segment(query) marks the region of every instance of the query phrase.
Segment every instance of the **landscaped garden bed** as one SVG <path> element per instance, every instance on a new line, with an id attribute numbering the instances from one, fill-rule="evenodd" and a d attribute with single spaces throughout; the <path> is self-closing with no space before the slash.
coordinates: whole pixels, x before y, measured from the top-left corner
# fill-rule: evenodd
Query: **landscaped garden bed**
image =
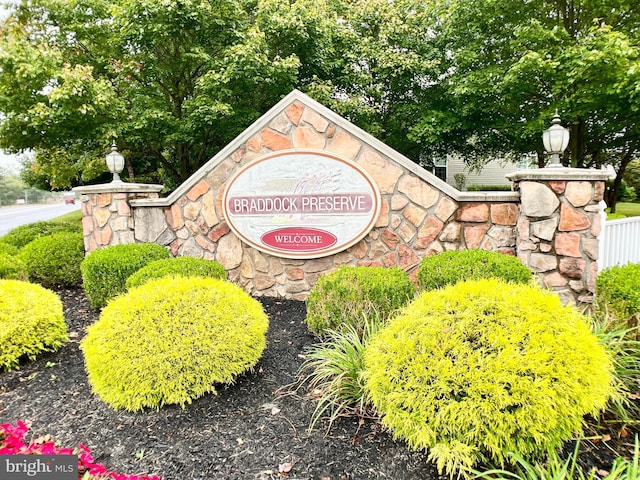
<path id="1" fill-rule="evenodd" d="M 0 282 L 0 453 L 78 453 L 82 480 L 164 480 L 196 478 L 395 479 L 436 479 L 440 473 L 473 477 L 525 480 L 638 480 L 639 345 L 633 325 L 637 324 L 637 266 L 610 268 L 598 276 L 598 305 L 591 318 L 561 304 L 557 296 L 535 286 L 529 271 L 513 257 L 491 252 L 460 251 L 424 258 L 414 286 L 401 269 L 346 266 L 321 276 L 306 302 L 271 298 L 254 299 L 226 279 L 226 272 L 214 262 L 192 258 L 173 259 L 155 245 L 116 246 L 77 260 L 78 236 L 65 235 L 62 248 L 48 249 L 58 233 L 26 243 L 47 248 L 6 249 L 5 264 L 24 257 L 19 269 L 5 269 Z M 69 281 L 25 283 L 24 276 L 43 279 L 63 270 Z M 512 470 L 487 474 L 496 464 Z M 534 477 L 521 468 L 536 468 Z M 564 463 L 572 473 L 561 473 Z M 33 237 L 39 230 L 22 232 Z"/>
<path id="2" fill-rule="evenodd" d="M 82 289 L 59 289 L 72 341 L 55 353 L 42 354 L 36 361 L 23 364 L 19 370 L 0 373 L 0 424 L 21 419 L 30 422 L 33 438 L 49 436 L 63 446 L 72 447 L 82 443 L 90 448 L 97 462 L 105 464 L 108 470 L 159 476 L 166 480 L 199 479 L 258 479 L 281 478 L 308 479 L 419 479 L 438 478 L 435 467 L 426 462 L 426 453 L 408 451 L 405 441 L 395 440 L 375 419 L 339 418 L 327 433 L 327 422 L 320 421 L 313 432 L 306 431 L 317 400 L 302 389 L 296 393 L 283 387 L 294 383 L 308 346 L 317 342 L 309 332 L 304 320 L 306 313 L 305 304 L 297 301 L 261 299 L 270 320 L 266 350 L 252 372 L 241 375 L 233 385 L 218 388 L 218 395 L 205 395 L 184 408 L 170 406 L 133 413 L 113 410 L 93 394 L 89 385 L 79 342 L 85 334 L 85 328 L 98 319 L 99 313 L 91 309 Z M 600 429 L 587 432 L 588 439 L 581 442 L 580 462 L 603 473 L 609 470 L 616 455 L 632 455 L 634 428 L 603 423 Z M 569 454 L 574 448 L 570 442 L 564 449 Z"/>

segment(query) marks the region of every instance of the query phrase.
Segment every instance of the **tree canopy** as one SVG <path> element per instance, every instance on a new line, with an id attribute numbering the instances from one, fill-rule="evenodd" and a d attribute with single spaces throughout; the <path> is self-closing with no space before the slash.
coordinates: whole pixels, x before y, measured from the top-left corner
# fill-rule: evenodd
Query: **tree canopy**
<path id="1" fill-rule="evenodd" d="M 31 168 L 54 188 L 64 188 L 79 182 L 97 179 L 105 171 L 104 156 L 113 140 L 129 161 L 128 174 L 140 180 L 160 180 L 172 187 L 187 177 L 295 85 L 300 62 L 295 55 L 281 56 L 274 52 L 242 3 L 234 0 L 199 1 L 195 0 L 130 0 L 114 2 L 105 0 L 24 0 L 3 25 L 0 58 L 0 110 L 4 115 L 0 128 L 0 145 L 10 151 L 35 149 L 36 158 Z"/>
<path id="2" fill-rule="evenodd" d="M 636 3 L 616 0 L 591 1 L 535 0 L 524 2 L 517 0 L 448 0 L 439 4 L 431 13 L 437 17 L 435 37 L 442 53 L 442 76 L 438 83 L 444 86 L 449 116 L 446 130 L 450 135 L 443 135 L 443 127 L 434 127 L 427 117 L 413 132 L 418 138 L 442 140 L 459 145 L 460 150 L 481 148 L 489 152 L 509 151 L 524 152 L 541 151 L 540 132 L 547 127 L 555 109 L 559 110 L 565 125 L 570 126 L 572 142 L 564 160 L 566 165 L 580 167 L 605 164 L 608 154 L 637 148 L 638 94 L 636 88 L 639 72 L 638 27 L 640 23 Z"/>
<path id="3" fill-rule="evenodd" d="M 540 167 L 547 162 L 540 139 L 556 108 L 571 131 L 571 143 L 562 162 L 569 167 L 597 167 L 609 163 L 617 167 L 619 184 L 627 164 L 638 154 L 640 107 L 640 20 L 637 3 L 625 0 L 445 0 L 434 2 L 406 0 L 123 0 L 23 0 L 4 24 L 0 41 L 0 147 L 13 151 L 35 149 L 36 157 L 29 169 L 33 178 L 56 188 L 100 180 L 105 171 L 104 156 L 114 138 L 127 161 L 129 180 L 161 182 L 173 189 L 289 91 L 298 87 L 418 163 L 446 154 L 459 154 L 472 164 L 481 165 L 486 159 L 536 153 Z"/>

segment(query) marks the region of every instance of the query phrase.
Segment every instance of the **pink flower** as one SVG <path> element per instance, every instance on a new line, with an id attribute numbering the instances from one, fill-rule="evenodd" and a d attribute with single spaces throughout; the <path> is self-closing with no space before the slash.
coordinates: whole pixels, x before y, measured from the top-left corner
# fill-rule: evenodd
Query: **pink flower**
<path id="1" fill-rule="evenodd" d="M 143 476 L 119 474 L 114 472 L 109 472 L 104 465 L 95 463 L 94 459 L 89 448 L 80 443 L 76 449 L 60 448 L 52 441 L 31 442 L 27 445 L 23 442 L 23 438 L 29 430 L 28 426 L 22 421 L 18 420 L 15 426 L 11 424 L 0 424 L 0 454 L 43 454 L 78 455 L 78 464 L 79 480 L 83 480 L 87 471 L 89 472 L 89 480 L 108 480 L 109 477 L 114 480 L 162 480 L 156 476 Z"/>
<path id="2" fill-rule="evenodd" d="M 17 438 L 22 439 L 27 432 L 28 428 L 26 424 L 22 421 L 18 421 L 14 427 L 12 424 L 4 424 L 0 425 L 0 434 L 7 436 L 12 436 Z"/>

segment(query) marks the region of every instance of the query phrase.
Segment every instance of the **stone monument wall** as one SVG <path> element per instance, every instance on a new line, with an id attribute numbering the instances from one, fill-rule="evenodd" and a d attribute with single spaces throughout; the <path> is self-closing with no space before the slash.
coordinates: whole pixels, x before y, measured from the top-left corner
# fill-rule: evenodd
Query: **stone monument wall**
<path id="1" fill-rule="evenodd" d="M 200 169 L 167 198 L 154 198 L 159 186 L 113 184 L 78 188 L 83 206 L 86 252 L 116 243 L 151 242 L 166 246 L 174 256 L 189 256 L 219 261 L 227 271 L 230 279 L 254 295 L 304 299 L 320 276 L 342 265 L 398 266 L 414 277 L 421 258 L 448 250 L 477 248 L 516 255 L 538 275 L 541 281 L 567 298 L 588 301 L 593 292 L 599 230 L 598 202 L 602 196 L 604 177 L 553 170 L 544 177 L 520 176 L 512 179 L 516 192 L 460 192 L 300 92 L 293 92 Z M 226 184 L 244 165 L 267 154 L 291 150 L 324 151 L 356 163 L 373 178 L 381 194 L 381 212 L 373 228 L 366 237 L 346 250 L 323 258 L 293 259 L 270 255 L 244 244 L 231 230 L 224 217 L 222 198 Z"/>

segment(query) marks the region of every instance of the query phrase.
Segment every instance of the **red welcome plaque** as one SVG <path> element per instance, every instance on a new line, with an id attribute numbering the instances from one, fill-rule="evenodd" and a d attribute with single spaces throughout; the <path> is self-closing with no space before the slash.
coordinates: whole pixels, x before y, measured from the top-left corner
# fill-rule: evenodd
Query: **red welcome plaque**
<path id="1" fill-rule="evenodd" d="M 288 228 L 282 228 L 265 233 L 261 238 L 262 242 L 267 245 L 284 251 L 305 252 L 311 252 L 325 249 L 334 245 L 337 241 L 336 236 L 331 233 L 322 230 L 300 227 Z"/>
<path id="2" fill-rule="evenodd" d="M 300 150 L 287 150 L 266 155 L 249 163 L 230 179 L 223 195 L 223 214 L 231 230 L 246 243 L 263 252 L 280 257 L 309 259 L 331 255 L 346 249 L 358 242 L 374 227 L 380 213 L 381 200 L 378 188 L 371 176 L 359 165 L 347 159 L 322 151 Z"/>

